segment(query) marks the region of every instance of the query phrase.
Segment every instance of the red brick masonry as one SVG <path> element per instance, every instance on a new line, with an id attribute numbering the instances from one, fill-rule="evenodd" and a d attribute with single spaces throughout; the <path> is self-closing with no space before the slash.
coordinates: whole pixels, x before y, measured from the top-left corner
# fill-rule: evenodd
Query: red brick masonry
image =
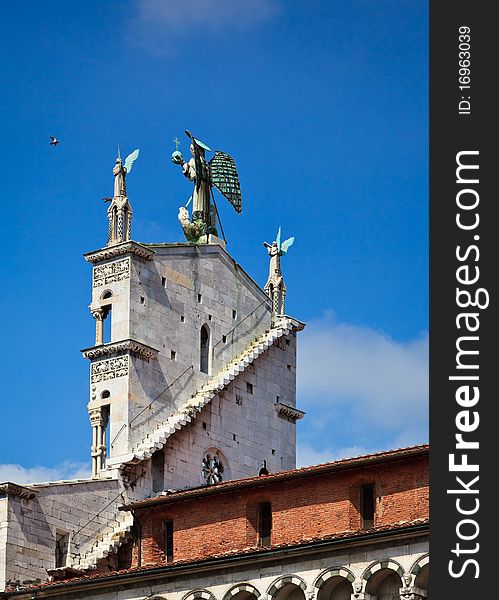
<path id="1" fill-rule="evenodd" d="M 136 502 L 123 508 L 135 512 L 136 520 L 140 526 L 140 564 L 165 565 L 165 521 L 173 520 L 174 534 L 174 562 L 196 560 L 229 552 L 239 552 L 258 546 L 258 508 L 261 502 L 270 502 L 272 506 L 272 523 L 271 546 L 293 544 L 316 538 L 362 530 L 360 507 L 362 485 L 374 484 L 376 497 L 374 529 L 382 528 L 427 519 L 429 510 L 428 487 L 428 467 L 429 447 L 425 445 L 338 461 L 321 465 L 263 476 L 225 482 L 217 485 L 186 490 Z M 138 566 L 138 553 L 134 553 L 134 566 Z"/>

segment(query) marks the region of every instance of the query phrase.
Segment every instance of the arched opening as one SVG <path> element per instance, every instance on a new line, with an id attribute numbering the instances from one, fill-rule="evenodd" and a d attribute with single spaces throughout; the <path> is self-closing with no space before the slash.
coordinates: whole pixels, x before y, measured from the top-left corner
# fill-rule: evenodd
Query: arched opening
<path id="1" fill-rule="evenodd" d="M 204 373 L 209 374 L 209 354 L 210 334 L 209 329 L 207 325 L 202 325 L 200 333 L 200 371 Z"/>
<path id="2" fill-rule="evenodd" d="M 112 342 L 112 304 L 108 304 L 103 306 L 102 305 L 103 315 L 103 340 L 102 340 L 104 344 Z"/>
<path id="3" fill-rule="evenodd" d="M 245 590 L 241 590 L 232 596 L 230 600 L 258 600 L 258 598 L 253 592 Z"/>
<path id="4" fill-rule="evenodd" d="M 419 571 L 415 579 L 415 587 L 426 591 L 428 590 L 429 580 L 429 563 L 425 564 Z"/>
<path id="5" fill-rule="evenodd" d="M 272 598 L 272 600 L 305 600 L 305 595 L 303 590 L 297 585 L 293 583 L 287 583 L 278 590 Z"/>
<path id="6" fill-rule="evenodd" d="M 352 584 L 345 578 L 341 576 L 333 576 L 326 581 L 321 587 L 317 596 L 318 600 L 350 600 L 353 592 Z"/>
<path id="7" fill-rule="evenodd" d="M 378 571 L 370 578 L 366 587 L 366 592 L 376 596 L 378 600 L 400 600 L 400 593 L 399 591 L 402 586 L 401 577 L 394 571 L 391 569 L 385 568 Z"/>

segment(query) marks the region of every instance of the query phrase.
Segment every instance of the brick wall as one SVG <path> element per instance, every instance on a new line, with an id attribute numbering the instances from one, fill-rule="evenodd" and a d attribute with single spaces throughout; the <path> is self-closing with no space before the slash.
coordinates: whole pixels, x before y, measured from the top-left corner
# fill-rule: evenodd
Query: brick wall
<path id="1" fill-rule="evenodd" d="M 419 456 L 365 467 L 269 483 L 263 486 L 229 491 L 142 509 L 135 513 L 140 527 L 142 564 L 161 564 L 165 562 L 164 548 L 165 544 L 164 522 L 171 519 L 174 524 L 174 560 L 192 560 L 230 551 L 237 551 L 257 546 L 258 507 L 261 502 L 270 502 L 272 506 L 272 525 L 271 544 L 285 544 L 341 532 L 361 530 L 360 501 L 361 485 L 374 484 L 376 493 L 375 527 L 390 525 L 428 517 L 428 456 Z"/>

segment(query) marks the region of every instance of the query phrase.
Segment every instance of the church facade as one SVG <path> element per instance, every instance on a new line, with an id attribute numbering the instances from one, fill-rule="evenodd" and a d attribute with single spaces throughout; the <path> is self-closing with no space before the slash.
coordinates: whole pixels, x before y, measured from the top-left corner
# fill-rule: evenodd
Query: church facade
<path id="1" fill-rule="evenodd" d="M 46 596 L 126 599 L 164 597 L 174 600 L 267 598 L 273 600 L 427 598 L 428 560 L 428 448 L 418 447 L 296 470 L 296 422 L 305 415 L 296 405 L 296 342 L 304 324 L 284 313 L 285 288 L 278 259 L 271 259 L 274 270 L 264 291 L 227 252 L 224 241 L 209 232 L 192 243 L 146 244 L 131 241 L 131 210 L 126 191 L 126 169 L 118 158 L 115 168 L 115 193 L 108 212 L 109 233 L 107 246 L 84 255 L 92 267 L 91 313 L 95 329 L 95 344 L 81 352 L 89 364 L 88 412 L 91 430 L 91 479 L 20 485 L 10 482 L 0 483 L 0 591 L 0 597 L 36 598 Z M 272 246 L 278 258 L 282 253 L 279 238 Z"/>

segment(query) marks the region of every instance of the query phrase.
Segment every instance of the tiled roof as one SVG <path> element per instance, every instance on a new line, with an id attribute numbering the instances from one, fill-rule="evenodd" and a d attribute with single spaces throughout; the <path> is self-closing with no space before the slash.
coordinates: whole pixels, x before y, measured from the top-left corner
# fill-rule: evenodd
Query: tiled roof
<path id="1" fill-rule="evenodd" d="M 207 557 L 201 556 L 187 560 L 179 560 L 159 565 L 151 564 L 104 573 L 95 573 L 58 581 L 47 582 L 27 587 L 22 590 L 15 590 L 19 593 L 45 589 L 57 586 L 65 587 L 75 584 L 82 584 L 86 582 L 95 582 L 100 581 L 104 582 L 108 579 L 112 579 L 121 575 L 144 574 L 154 574 L 167 568 L 172 569 L 176 567 L 187 566 L 198 563 L 246 556 L 254 554 L 256 557 L 262 554 L 283 549 L 297 548 L 323 542 L 345 539 L 367 537 L 382 533 L 403 533 L 411 528 L 419 526 L 426 526 L 430 523 L 428 519 L 419 519 L 363 530 L 341 532 L 321 537 L 315 537 L 283 544 L 278 544 L 267 547 L 260 547 L 254 546 L 241 550 L 222 553 Z"/>
<path id="2" fill-rule="evenodd" d="M 402 459 L 427 454 L 429 450 L 429 444 L 424 444 L 410 447 L 391 450 L 350 458 L 346 458 L 313 466 L 282 471 L 272 474 L 232 480 L 208 486 L 201 486 L 178 491 L 166 492 L 161 495 L 136 501 L 120 507 L 120 510 L 142 509 L 152 505 L 164 504 L 193 497 L 218 493 L 235 489 L 264 485 L 278 481 L 319 474 L 333 471 L 361 467 L 387 461 Z"/>

